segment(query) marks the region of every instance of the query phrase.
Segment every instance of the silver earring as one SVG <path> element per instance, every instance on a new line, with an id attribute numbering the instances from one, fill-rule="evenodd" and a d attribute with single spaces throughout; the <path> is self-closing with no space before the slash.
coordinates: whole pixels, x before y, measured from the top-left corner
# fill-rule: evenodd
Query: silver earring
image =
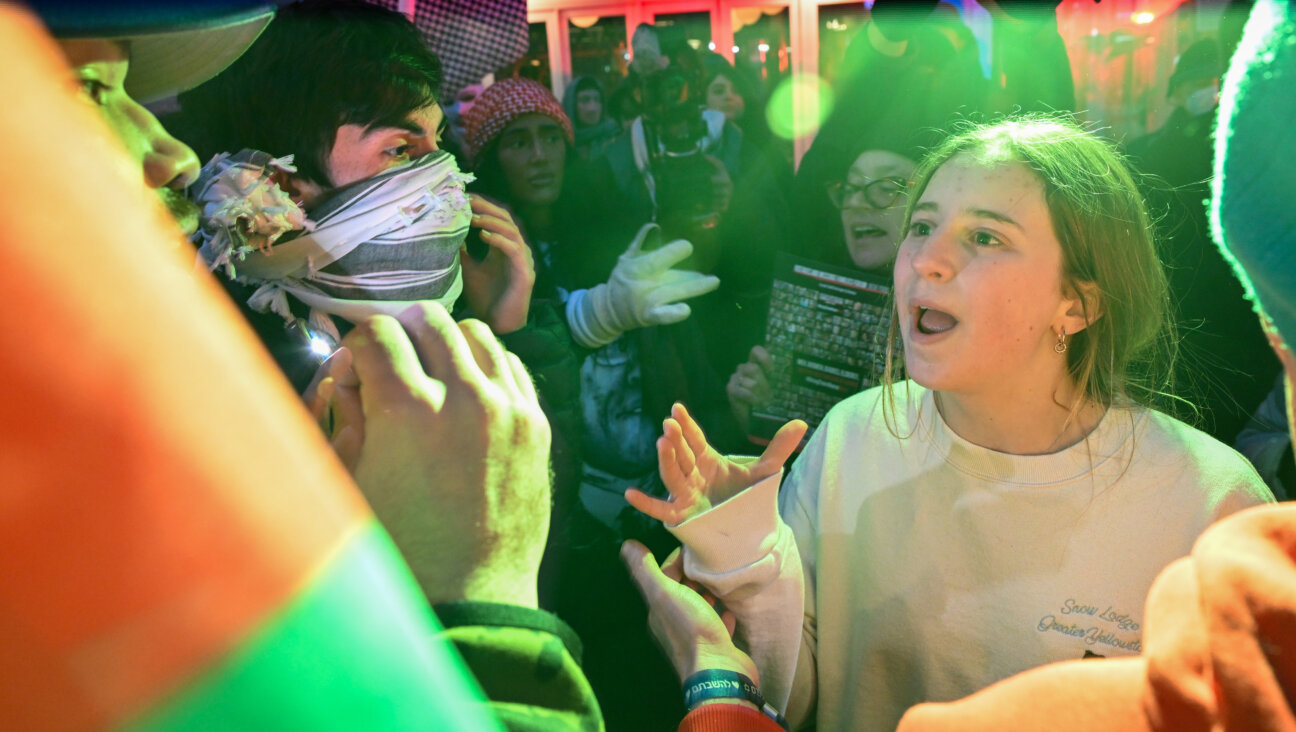
<path id="1" fill-rule="evenodd" d="M 1057 338 L 1057 342 L 1054 346 L 1053 350 L 1057 353 L 1061 354 L 1067 352 L 1066 333 L 1064 328 L 1060 328 Z"/>

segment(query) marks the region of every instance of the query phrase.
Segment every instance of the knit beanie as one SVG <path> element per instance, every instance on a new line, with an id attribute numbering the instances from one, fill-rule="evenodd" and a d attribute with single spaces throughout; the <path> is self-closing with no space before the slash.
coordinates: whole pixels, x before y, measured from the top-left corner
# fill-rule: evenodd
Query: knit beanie
<path id="1" fill-rule="evenodd" d="M 1258 0 L 1223 82 L 1216 140 L 1211 212 L 1213 235 L 1238 276 L 1254 305 L 1274 322 L 1285 343 L 1296 348 L 1296 208 L 1291 201 L 1296 192 L 1296 136 L 1291 133 L 1291 121 L 1296 115 L 1296 8 L 1281 0 Z"/>
<path id="2" fill-rule="evenodd" d="M 475 166 L 480 164 L 479 155 L 509 124 L 524 114 L 535 113 L 547 116 L 559 123 L 569 143 L 574 141 L 572 124 L 559 103 L 547 88 L 535 81 L 519 78 L 508 78 L 496 82 L 479 95 L 470 109 L 463 115 L 464 137 L 467 151 Z"/>

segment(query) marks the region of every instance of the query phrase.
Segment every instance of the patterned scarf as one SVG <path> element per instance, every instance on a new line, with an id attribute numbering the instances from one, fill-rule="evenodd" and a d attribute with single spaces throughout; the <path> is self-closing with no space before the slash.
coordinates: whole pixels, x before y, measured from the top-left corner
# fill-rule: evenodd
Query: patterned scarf
<path id="1" fill-rule="evenodd" d="M 197 235 L 201 255 L 212 268 L 223 267 L 231 280 L 259 285 L 247 302 L 254 310 L 276 312 L 292 324 L 289 296 L 310 307 L 310 326 L 337 339 L 338 331 L 330 316 L 339 316 L 352 322 L 374 314 L 396 315 L 417 301 L 435 300 L 451 309 L 462 289 L 459 253 L 472 219 L 464 184 L 473 178 L 460 172 L 450 153 L 439 151 L 333 191 L 312 208 L 308 220 L 270 179 L 276 170 L 292 173 L 291 158 L 277 158 L 247 149 L 234 156 L 219 156 L 207 165 L 194 188 L 196 201 L 203 206 L 202 227 Z"/>

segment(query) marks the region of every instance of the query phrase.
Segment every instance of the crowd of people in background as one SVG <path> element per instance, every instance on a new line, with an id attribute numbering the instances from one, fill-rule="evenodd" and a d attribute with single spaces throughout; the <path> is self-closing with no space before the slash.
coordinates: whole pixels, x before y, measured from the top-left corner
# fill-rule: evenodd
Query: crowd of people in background
<path id="1" fill-rule="evenodd" d="M 637 27 L 628 75 L 614 90 L 578 75 L 561 92 L 516 75 L 449 90 L 442 59 L 406 15 L 362 0 L 224 1 L 186 8 L 156 0 L 101 13 L 41 0 L 0 7 L 0 48 L 38 62 L 10 91 L 70 120 L 68 160 L 121 177 L 121 149 L 98 144 L 89 103 L 144 176 L 65 224 L 89 257 L 123 257 L 167 276 L 139 277 L 106 265 L 92 285 L 36 258 L 14 269 L 16 302 L 46 303 L 54 322 L 126 318 L 152 296 L 194 321 L 159 358 L 151 322 L 121 323 L 104 334 L 103 374 L 146 374 L 114 390 L 59 339 L 34 339 L 36 352 L 72 371 L 13 371 L 28 395 L 8 421 L 26 425 L 64 400 L 95 407 L 25 438 L 5 484 L 46 481 L 43 501 L 5 518 L 18 537 L 70 510 L 69 476 L 105 481 L 107 529 L 81 513 L 70 539 L 98 557 L 125 546 L 214 559 L 111 574 L 136 583 L 96 624 L 39 627 L 36 613 L 10 619 L 34 674 L 0 712 L 44 729 L 127 725 L 310 728 L 387 715 L 379 729 L 754 729 L 1177 728 L 1174 720 L 1292 720 L 1291 619 L 1296 603 L 1292 517 L 1284 502 L 1296 485 L 1289 430 L 1294 242 L 1280 215 L 1291 172 L 1264 165 L 1263 139 L 1290 137 L 1274 116 L 1292 105 L 1292 10 L 1261 0 L 1233 63 L 1236 39 L 1200 40 L 1178 55 L 1166 88 L 1170 117 L 1144 138 L 1115 139 L 1077 108 L 1073 73 L 1051 4 L 986 2 L 1004 53 L 987 79 L 976 39 L 947 2 L 875 0 L 833 83 L 836 102 L 802 159 L 770 127 L 760 86 L 722 55 L 695 48 L 677 27 Z M 777 413 L 781 429 L 759 436 L 753 424 L 807 359 L 773 318 L 778 268 L 789 263 L 886 292 L 889 313 L 811 344 L 824 354 L 860 342 L 880 352 L 827 415 Z M 64 614 L 98 596 L 30 587 L 79 587 L 81 570 L 71 558 L 24 573 L 25 591 Z M 148 590 L 160 577 L 205 576 L 221 555 L 275 571 L 167 594 Z M 124 422 L 117 451 L 45 469 L 137 400 L 152 405 Z M 254 686 L 273 684 L 272 665 L 322 669 L 272 713 L 256 705 Z M 310 506 L 276 532 L 267 493 L 286 483 Z M 166 484 L 201 498 L 175 501 L 155 523 L 135 487 Z M 252 620 L 298 605 L 311 607 L 283 642 Z M 232 593 L 217 634 L 202 620 L 205 591 Z M 6 250 L 42 227 L 15 214 L 0 232 Z M 209 396 L 187 405 L 163 390 L 163 370 Z M 18 156 L 35 131 L 15 124 L 0 129 L 7 155 Z M 155 189 L 172 216 L 162 223 L 129 190 Z M 1249 632 L 1220 631 L 1216 618 L 1245 605 Z M 89 293 L 117 287 L 123 303 L 104 314 Z M 202 508 L 238 527 L 228 542 L 198 514 Z M 1234 656 L 1201 640 L 1205 632 L 1231 639 Z M 54 194 L 34 183 L 23 202 Z M 808 304 L 796 324 L 823 316 Z"/>

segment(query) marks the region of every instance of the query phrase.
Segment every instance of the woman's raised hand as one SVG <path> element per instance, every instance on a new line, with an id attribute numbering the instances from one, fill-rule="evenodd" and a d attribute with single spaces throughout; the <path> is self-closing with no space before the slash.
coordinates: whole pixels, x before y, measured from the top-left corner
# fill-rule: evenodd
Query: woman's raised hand
<path id="1" fill-rule="evenodd" d="M 794 419 L 779 430 L 757 461 L 741 463 L 721 455 L 707 443 L 705 435 L 682 404 L 676 403 L 672 409 L 672 416 L 664 421 L 664 434 L 657 442 L 659 470 L 670 495 L 668 500 L 655 498 L 633 488 L 627 490 L 625 496 L 628 503 L 645 514 L 673 526 L 707 510 L 778 471 L 799 444 L 807 428 L 806 422 Z"/>

